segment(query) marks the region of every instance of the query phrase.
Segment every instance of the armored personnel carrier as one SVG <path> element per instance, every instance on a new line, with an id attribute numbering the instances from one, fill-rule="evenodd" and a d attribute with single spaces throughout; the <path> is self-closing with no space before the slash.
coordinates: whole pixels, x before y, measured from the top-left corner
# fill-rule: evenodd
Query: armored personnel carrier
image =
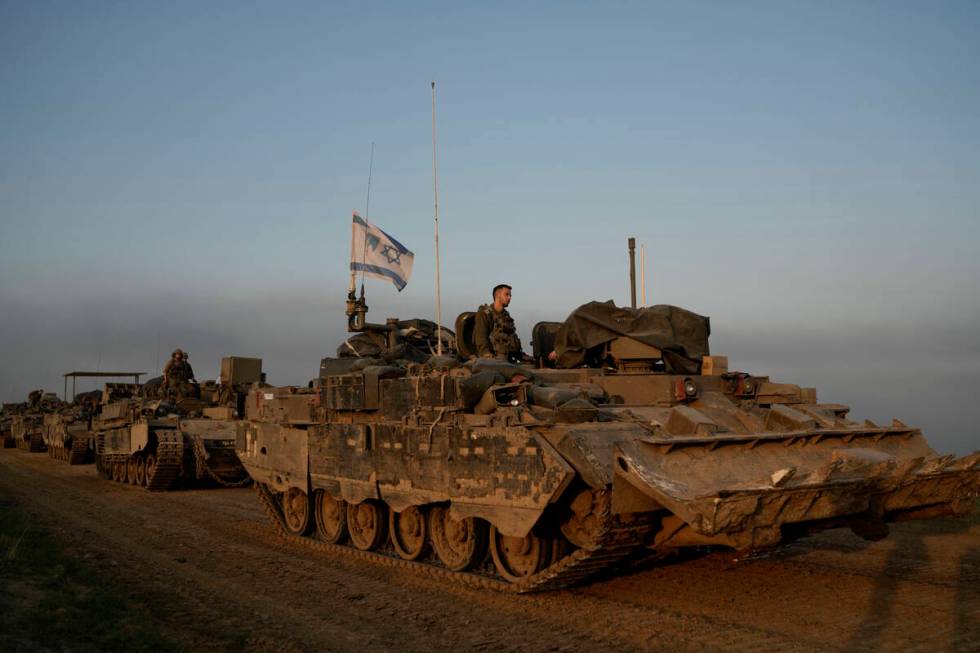
<path id="1" fill-rule="evenodd" d="M 44 414 L 28 412 L 13 417 L 11 425 L 11 432 L 16 448 L 33 453 L 37 453 L 47 451 L 43 439 L 43 424 Z"/>
<path id="2" fill-rule="evenodd" d="M 533 330 L 538 366 L 456 356 L 431 356 L 424 362 L 385 355 L 403 344 L 404 323 L 365 324 L 363 301 L 349 297 L 349 329 L 388 339 L 378 356 L 325 359 L 314 387 L 261 388 L 249 393 L 247 419 L 238 436 L 238 452 L 279 532 L 336 553 L 349 553 L 391 565 L 425 566 L 429 571 L 470 585 L 522 592 L 569 587 L 631 558 L 665 556 L 690 547 L 717 546 L 743 551 L 770 547 L 825 528 L 848 527 L 870 540 L 886 536 L 890 521 L 928 518 L 971 510 L 980 484 L 980 456 L 938 456 L 917 429 L 896 420 L 886 426 L 851 419 L 847 405 L 819 402 L 816 390 L 728 369 L 727 359 L 708 352 L 709 319 L 670 305 L 631 310 L 596 301 L 576 309 L 564 323 L 542 323 Z M 466 314 L 456 323 L 457 353 L 474 351 Z"/>
<path id="3" fill-rule="evenodd" d="M 194 392 L 200 397 L 162 398 L 158 383 L 151 381 L 144 386 L 132 384 L 107 384 L 101 411 L 93 426 L 96 433 L 96 467 L 103 478 L 145 487 L 152 491 L 161 491 L 196 483 L 234 487 L 248 484 L 250 480 L 235 451 L 237 424 L 244 407 L 245 389 L 250 384 L 262 381 L 261 359 L 230 357 L 223 360 L 221 385 L 208 385 L 203 391 Z"/>
<path id="4" fill-rule="evenodd" d="M 43 439 L 49 455 L 53 459 L 67 462 L 71 465 L 87 464 L 94 463 L 95 435 L 92 429 L 92 421 L 99 408 L 101 394 L 98 390 L 77 395 L 73 403 L 56 412 L 43 415 Z"/>
<path id="5" fill-rule="evenodd" d="M 41 390 L 37 390 L 30 393 L 28 401 L 20 406 L 13 415 L 11 421 L 11 436 L 16 447 L 32 453 L 46 452 L 46 445 L 44 439 L 44 425 L 45 417 L 62 409 L 66 405 L 53 393 L 46 393 Z"/>
<path id="6" fill-rule="evenodd" d="M 0 412 L 0 444 L 2 444 L 2 448 L 14 448 L 16 445 L 12 430 L 14 416 L 20 414 L 26 410 L 26 403 L 4 403 Z"/>

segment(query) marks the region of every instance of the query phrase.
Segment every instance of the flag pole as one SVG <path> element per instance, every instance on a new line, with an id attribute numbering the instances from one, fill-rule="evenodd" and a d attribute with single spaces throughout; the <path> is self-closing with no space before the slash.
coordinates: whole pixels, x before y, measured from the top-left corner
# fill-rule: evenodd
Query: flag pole
<path id="1" fill-rule="evenodd" d="M 441 288 L 440 269 L 439 230 L 439 210 L 436 147 L 436 105 L 435 82 L 431 81 L 432 97 L 432 127 L 433 161 L 434 207 L 435 241 L 436 279 L 436 311 L 437 333 L 437 355 L 442 356 Z"/>
<path id="2" fill-rule="evenodd" d="M 371 149 L 369 165 L 369 174 L 367 182 L 367 187 L 365 211 L 365 220 L 369 222 L 369 212 L 370 202 L 371 186 L 373 170 L 373 162 L 375 143 L 371 142 Z"/>

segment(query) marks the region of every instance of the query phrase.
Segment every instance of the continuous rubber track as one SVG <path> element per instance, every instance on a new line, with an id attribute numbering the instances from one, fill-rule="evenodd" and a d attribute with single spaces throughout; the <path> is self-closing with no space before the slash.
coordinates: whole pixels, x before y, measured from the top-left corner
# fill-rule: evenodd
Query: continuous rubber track
<path id="1" fill-rule="evenodd" d="M 0 451 L 0 493 L 14 498 L 99 573 L 119 579 L 157 614 L 164 632 L 191 649 L 281 651 L 445 650 L 528 651 L 980 651 L 980 524 L 967 519 L 895 525 L 889 539 L 869 544 L 844 531 L 833 531 L 792 544 L 769 555 L 736 561 L 731 554 L 715 553 L 678 563 L 642 567 L 569 590 L 519 595 L 458 583 L 411 565 L 386 565 L 279 536 L 250 489 L 215 489 L 150 494 L 135 486 L 101 481 L 92 466 L 69 467 L 15 449 Z"/>

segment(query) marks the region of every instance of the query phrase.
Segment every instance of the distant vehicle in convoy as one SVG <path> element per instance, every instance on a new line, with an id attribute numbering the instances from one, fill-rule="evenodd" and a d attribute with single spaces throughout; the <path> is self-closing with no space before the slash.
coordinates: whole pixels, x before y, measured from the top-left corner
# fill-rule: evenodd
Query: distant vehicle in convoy
<path id="1" fill-rule="evenodd" d="M 67 462 L 71 465 L 90 464 L 94 462 L 94 434 L 92 430 L 92 422 L 98 410 L 101 392 L 93 391 L 74 396 L 74 400 L 71 404 L 65 405 L 56 412 L 45 414 L 43 421 L 43 437 L 45 446 L 50 457 L 56 460 Z"/>
<path id="2" fill-rule="evenodd" d="M 4 436 L 4 447 L 13 446 L 32 453 L 46 452 L 46 445 L 44 439 L 44 421 L 46 416 L 62 409 L 66 405 L 53 393 L 47 393 L 42 390 L 36 390 L 29 393 L 27 402 L 12 404 L 4 404 L 5 421 L 9 419 L 9 434 Z"/>
<path id="3" fill-rule="evenodd" d="M 9 402 L 3 404 L 0 410 L 0 445 L 4 448 L 14 448 L 16 444 L 13 434 L 12 429 L 13 418 L 15 414 L 19 414 L 27 405 L 22 403 Z"/>
<path id="4" fill-rule="evenodd" d="M 99 379 L 125 377 L 131 377 L 134 384 L 139 385 L 140 377 L 145 376 L 145 372 L 81 371 L 73 371 L 64 374 L 64 397 L 72 396 L 71 404 L 64 403 L 56 412 L 45 415 L 43 430 L 44 443 L 50 457 L 56 460 L 67 462 L 72 465 L 95 463 L 96 440 L 93 425 L 101 409 L 103 391 L 95 390 L 76 394 L 77 379 Z M 69 380 L 72 388 L 69 395 Z"/>
<path id="5" fill-rule="evenodd" d="M 341 552 L 337 545 L 391 564 L 423 563 L 461 581 L 522 592 L 554 589 L 575 584 L 635 556 L 664 556 L 691 547 L 718 546 L 743 551 L 771 547 L 825 528 L 845 527 L 870 540 L 887 535 L 887 522 L 964 513 L 972 508 L 980 483 L 980 456 L 938 456 L 917 429 L 896 420 L 886 426 L 850 419 L 848 405 L 818 402 L 817 390 L 728 369 L 728 360 L 708 351 L 709 319 L 672 306 L 629 309 L 595 301 L 577 308 L 563 323 L 541 323 L 533 329 L 536 367 L 468 357 L 474 349 L 465 313 L 454 332 L 438 333 L 424 320 L 365 324 L 363 295 L 348 302 L 349 330 L 377 345 L 374 356 L 350 355 L 350 341 L 341 347 L 339 357 L 321 360 L 319 379 L 308 387 L 255 388 L 248 394 L 246 420 L 240 427 L 237 451 L 273 521 L 286 537 L 312 538 Z M 438 337 L 455 346 L 447 357 L 432 355 Z M 565 367 L 546 367 L 552 357 Z"/>
<path id="6" fill-rule="evenodd" d="M 99 473 L 103 478 L 140 486 L 152 491 L 162 491 L 192 484 L 207 484 L 232 487 L 246 485 L 250 480 L 235 451 L 237 424 L 244 411 L 245 395 L 249 386 L 263 382 L 262 361 L 256 358 L 228 357 L 223 359 L 220 382 L 195 386 L 191 396 L 170 397 L 158 377 L 141 384 L 106 383 L 100 413 L 92 423 L 96 436 L 95 462 Z"/>

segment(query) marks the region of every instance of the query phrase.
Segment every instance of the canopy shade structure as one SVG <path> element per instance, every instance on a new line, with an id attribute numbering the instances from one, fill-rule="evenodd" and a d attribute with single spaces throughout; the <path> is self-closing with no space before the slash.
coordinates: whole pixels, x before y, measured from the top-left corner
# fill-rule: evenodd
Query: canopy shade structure
<path id="1" fill-rule="evenodd" d="M 72 384 L 72 400 L 75 396 L 76 382 L 77 378 L 117 378 L 132 377 L 135 384 L 140 384 L 140 377 L 146 375 L 146 372 L 107 372 L 73 371 L 64 374 L 64 390 L 63 397 L 65 401 L 69 401 L 67 397 L 68 379 L 71 378 Z"/>

